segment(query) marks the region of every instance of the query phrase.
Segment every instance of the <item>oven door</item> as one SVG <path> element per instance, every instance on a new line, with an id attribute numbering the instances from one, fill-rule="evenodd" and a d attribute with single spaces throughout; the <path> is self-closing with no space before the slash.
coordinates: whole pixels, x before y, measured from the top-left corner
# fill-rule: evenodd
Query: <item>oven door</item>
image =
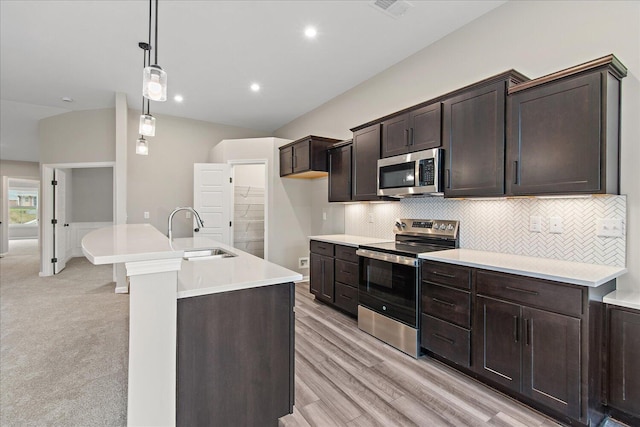
<path id="1" fill-rule="evenodd" d="M 359 268 L 359 290 L 358 294 L 359 304 L 383 315 L 401 322 L 413 328 L 417 328 L 419 267 L 418 259 L 393 255 L 365 250 L 356 251 L 360 255 Z"/>

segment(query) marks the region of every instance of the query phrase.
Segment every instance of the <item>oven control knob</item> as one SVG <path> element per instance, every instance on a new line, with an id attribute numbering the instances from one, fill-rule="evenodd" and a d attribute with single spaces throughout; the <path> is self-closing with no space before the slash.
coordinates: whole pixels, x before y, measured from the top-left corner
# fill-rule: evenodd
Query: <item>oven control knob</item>
<path id="1" fill-rule="evenodd" d="M 449 231 L 453 231 L 454 230 L 454 226 L 451 224 L 450 223 L 447 227 L 448 232 Z"/>
<path id="2" fill-rule="evenodd" d="M 441 224 L 440 225 L 440 230 L 444 230 L 446 229 L 446 225 L 443 223 Z"/>
<path id="3" fill-rule="evenodd" d="M 434 223 L 433 225 L 433 229 L 436 230 L 440 229 L 439 228 L 439 224 L 438 223 Z"/>

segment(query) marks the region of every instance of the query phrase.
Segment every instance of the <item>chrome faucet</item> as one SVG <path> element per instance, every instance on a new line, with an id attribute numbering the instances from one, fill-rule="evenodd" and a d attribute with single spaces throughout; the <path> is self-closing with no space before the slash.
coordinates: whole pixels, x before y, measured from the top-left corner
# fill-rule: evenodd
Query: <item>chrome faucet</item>
<path id="1" fill-rule="evenodd" d="M 171 242 L 172 240 L 172 220 L 174 215 L 178 212 L 182 210 L 186 210 L 191 212 L 194 214 L 198 227 L 194 229 L 194 232 L 199 232 L 200 228 L 204 228 L 204 224 L 200 216 L 196 210 L 191 207 L 178 207 L 173 211 L 172 211 L 168 218 L 168 237 Z"/>

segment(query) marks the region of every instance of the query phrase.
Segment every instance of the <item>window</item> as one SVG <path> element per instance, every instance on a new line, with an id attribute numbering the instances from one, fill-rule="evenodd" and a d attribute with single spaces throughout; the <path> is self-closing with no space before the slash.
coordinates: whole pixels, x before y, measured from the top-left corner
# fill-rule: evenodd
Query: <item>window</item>
<path id="1" fill-rule="evenodd" d="M 9 197 L 9 224 L 37 224 L 38 220 L 38 188 L 27 188 L 9 187 L 8 195 Z"/>

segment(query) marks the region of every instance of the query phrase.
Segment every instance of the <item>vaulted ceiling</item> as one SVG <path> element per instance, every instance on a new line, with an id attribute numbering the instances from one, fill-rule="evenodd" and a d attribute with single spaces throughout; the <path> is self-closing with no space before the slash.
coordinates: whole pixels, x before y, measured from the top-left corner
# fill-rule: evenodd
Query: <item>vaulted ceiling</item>
<path id="1" fill-rule="evenodd" d="M 373 1 L 181 1 L 159 0 L 159 21 L 158 62 L 168 73 L 169 100 L 163 103 L 152 103 L 151 112 L 178 116 L 271 132 L 409 56 L 503 3 L 505 1 L 413 1 L 404 15 L 394 18 L 373 7 Z M 37 120 L 68 111 L 113 107 L 115 92 L 125 92 L 130 108 L 140 109 L 143 54 L 137 43 L 148 39 L 148 1 L 127 0 L 21 1 L 0 0 L 1 157 L 5 159 L 38 161 Z M 310 25 L 316 26 L 318 33 L 314 39 L 305 38 L 304 29 Z M 253 92 L 248 88 L 254 82 L 261 84 L 260 92 Z M 182 104 L 172 100 L 177 93 L 184 97 Z M 72 98 L 73 102 L 63 102 L 62 97 Z"/>

